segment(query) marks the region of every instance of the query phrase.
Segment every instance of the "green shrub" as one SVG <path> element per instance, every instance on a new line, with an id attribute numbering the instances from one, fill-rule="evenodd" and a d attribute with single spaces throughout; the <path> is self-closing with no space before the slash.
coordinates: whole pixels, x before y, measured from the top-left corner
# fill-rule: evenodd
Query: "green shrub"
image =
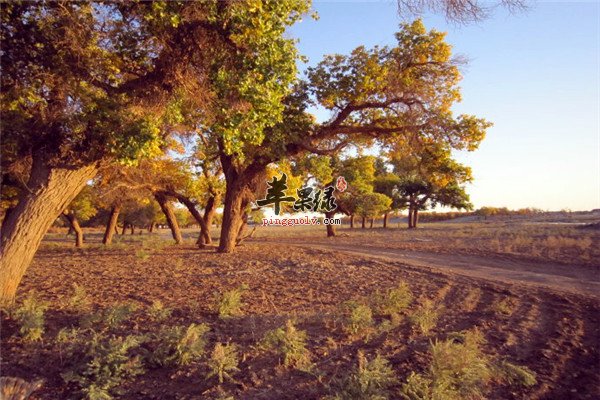
<path id="1" fill-rule="evenodd" d="M 91 308 L 91 302 L 87 293 L 83 287 L 75 283 L 72 285 L 73 293 L 69 299 L 68 303 L 68 307 L 72 310 L 78 312 L 89 312 Z"/>
<path id="2" fill-rule="evenodd" d="M 160 300 L 155 300 L 148 309 L 148 315 L 153 321 L 160 322 L 164 321 L 170 317 L 172 313 L 172 309 L 166 308 Z"/>
<path id="3" fill-rule="evenodd" d="M 215 346 L 207 363 L 209 370 L 206 379 L 216 376 L 220 384 L 223 384 L 225 378 L 232 380 L 231 373 L 235 371 L 239 371 L 238 364 L 238 354 L 235 344 L 228 344 L 224 345 L 218 342 Z"/>
<path id="4" fill-rule="evenodd" d="M 404 282 L 400 282 L 396 288 L 391 289 L 384 293 L 376 292 L 372 297 L 372 304 L 376 314 L 392 317 L 396 316 L 410 305 L 413 299 L 412 293 L 408 285 Z"/>
<path id="5" fill-rule="evenodd" d="M 529 387 L 534 386 L 537 382 L 535 373 L 526 367 L 516 365 L 504 360 L 502 360 L 494 365 L 494 370 L 495 374 L 502 377 L 502 379 L 511 385 Z"/>
<path id="6" fill-rule="evenodd" d="M 391 394 L 390 387 L 397 383 L 394 372 L 387 359 L 379 355 L 370 361 L 365 356 L 360 350 L 358 353 L 358 365 L 351 374 L 341 381 L 340 385 L 340 389 L 333 397 L 334 399 L 345 400 L 384 400 L 390 398 Z"/>
<path id="7" fill-rule="evenodd" d="M 307 335 L 305 331 L 298 330 L 294 325 L 292 321 L 288 320 L 283 328 L 281 327 L 267 333 L 261 343 L 262 348 L 272 349 L 284 356 L 284 367 L 293 367 L 298 369 L 307 371 L 311 369 L 312 365 L 310 358 L 310 353 L 306 346 Z"/>
<path id="8" fill-rule="evenodd" d="M 106 330 L 114 329 L 130 318 L 137 309 L 135 304 L 128 302 L 121 302 L 123 303 L 118 303 L 103 310 L 98 310 L 97 312 L 86 315 L 81 318 L 80 322 L 81 328 L 97 329 L 99 326 Z"/>
<path id="9" fill-rule="evenodd" d="M 22 302 L 22 303 L 13 310 L 12 315 L 15 320 L 19 325 L 19 332 L 25 341 L 36 341 L 41 340 L 45 329 L 44 328 L 45 320 L 44 316 L 45 312 L 48 308 L 47 304 L 38 300 L 36 293 L 32 291 Z"/>
<path id="10" fill-rule="evenodd" d="M 135 254 L 138 259 L 140 259 L 144 261 L 150 258 L 151 254 L 151 252 L 146 249 L 142 248 L 138 250 L 137 250 Z"/>
<path id="11" fill-rule="evenodd" d="M 207 341 L 204 335 L 211 330 L 207 324 L 196 324 L 192 323 L 187 327 L 179 326 L 164 328 L 154 336 L 153 341 L 155 345 L 150 357 L 150 361 L 155 364 L 162 366 L 167 365 L 186 365 L 199 358 L 203 355 Z"/>
<path id="12" fill-rule="evenodd" d="M 432 359 L 428 370 L 424 374 L 411 373 L 401 391 L 403 398 L 411 400 L 456 400 L 474 398 L 485 398 L 489 383 L 494 378 L 498 378 L 512 384 L 518 384 L 529 386 L 535 384 L 535 374 L 525 367 L 520 367 L 504 361 L 499 362 L 483 353 L 481 348 L 484 338 L 478 330 L 474 330 L 452 335 L 446 341 L 436 341 L 431 343 L 430 348 Z"/>
<path id="13" fill-rule="evenodd" d="M 77 385 L 83 398 L 94 400 L 112 399 L 114 395 L 119 395 L 123 393 L 119 387 L 132 378 L 144 372 L 139 351 L 141 343 L 146 339 L 142 336 L 133 335 L 122 337 L 112 335 L 108 336 L 92 330 L 62 330 L 57 337 L 57 342 L 64 354 L 64 358 L 68 363 L 66 371 L 60 375 L 66 383 L 73 383 Z"/>
<path id="14" fill-rule="evenodd" d="M 247 284 L 243 284 L 237 288 L 224 292 L 218 303 L 217 307 L 220 318 L 224 319 L 232 317 L 239 316 L 243 315 L 242 309 L 242 295 L 248 288 Z"/>
<path id="15" fill-rule="evenodd" d="M 371 308 L 369 306 L 355 302 L 348 302 L 346 305 L 348 315 L 346 320 L 345 327 L 346 332 L 351 335 L 368 336 L 373 332 L 373 320 Z"/>
<path id="16" fill-rule="evenodd" d="M 414 329 L 418 330 L 422 334 L 427 334 L 432 329 L 436 326 L 440 311 L 441 311 L 439 307 L 437 307 L 433 301 L 427 299 L 423 301 L 421 307 L 414 311 L 409 317 L 410 322 Z"/>

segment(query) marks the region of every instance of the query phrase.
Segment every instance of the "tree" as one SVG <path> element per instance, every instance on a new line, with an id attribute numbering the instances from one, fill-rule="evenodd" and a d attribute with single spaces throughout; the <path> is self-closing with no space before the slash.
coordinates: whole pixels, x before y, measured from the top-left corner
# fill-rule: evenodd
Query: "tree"
<path id="1" fill-rule="evenodd" d="M 371 229 L 373 226 L 373 220 L 376 216 L 381 215 L 384 211 L 388 210 L 392 202 L 392 198 L 380 193 L 367 193 L 359 195 L 357 201 L 356 214 L 362 217 L 362 227 L 364 230 L 366 219 L 371 218 Z"/>
<path id="2" fill-rule="evenodd" d="M 306 152 L 322 155 L 334 154 L 350 143 L 365 143 L 424 135 L 432 139 L 444 142 L 455 148 L 476 148 L 483 137 L 488 124 L 484 120 L 465 115 L 453 117 L 450 106 L 459 99 L 458 83 L 461 74 L 451 56 L 450 46 L 444 42 L 444 34 L 436 31 L 427 32 L 421 21 L 410 24 L 404 24 L 396 35 L 398 46 L 393 48 L 356 49 L 348 56 L 336 55 L 328 56 L 314 68 L 309 69 L 307 82 L 299 82 L 285 99 L 282 121 L 262 130 L 269 134 L 236 141 L 238 152 L 226 148 L 221 139 L 220 151 L 227 186 L 221 240 L 219 250 L 223 252 L 233 251 L 238 228 L 242 222 L 242 204 L 247 192 L 258 182 L 262 181 L 267 167 L 270 163 Z M 316 123 L 306 109 L 314 102 L 331 111 L 332 118 L 324 123 Z"/>
<path id="3" fill-rule="evenodd" d="M 245 53 L 246 49 L 232 38 L 240 34 L 238 26 L 248 27 L 249 21 L 240 21 L 239 14 L 251 6 L 238 2 L 61 2 L 15 2 L 3 4 L 0 10 L 2 50 L 1 102 L 2 138 L 2 171 L 10 171 L 27 163 L 26 184 L 20 185 L 18 203 L 7 212 L 1 226 L 0 302 L 4 304 L 12 301 L 20 281 L 46 231 L 102 165 L 109 161 L 131 162 L 141 157 L 158 153 L 164 136 L 184 122 L 186 116 L 203 112 L 209 105 L 210 92 L 203 84 L 209 61 L 216 55 Z"/>
<path id="4" fill-rule="evenodd" d="M 389 208 L 383 210 L 384 216 L 383 223 L 383 227 L 387 229 L 388 221 L 388 216 L 390 212 L 402 209 L 405 207 L 405 202 L 398 190 L 401 180 L 399 176 L 390 172 L 384 172 L 377 175 L 374 180 L 373 187 L 374 192 L 382 194 L 391 199 L 391 202 Z"/>
<path id="5" fill-rule="evenodd" d="M 63 216 L 67 221 L 75 234 L 75 243 L 76 247 L 82 247 L 84 239 L 83 231 L 80 225 L 80 222 L 84 222 L 91 218 L 96 214 L 97 210 L 94 203 L 93 194 L 92 190 L 90 186 L 85 186 L 84 188 L 75 198 L 63 212 Z"/>
<path id="6" fill-rule="evenodd" d="M 400 15 L 407 16 L 411 16 L 420 15 L 427 11 L 443 14 L 448 21 L 459 23 L 466 23 L 479 21 L 488 17 L 495 7 L 500 6 L 507 8 L 512 12 L 524 9 L 526 8 L 526 2 L 522 0 L 478 1 L 479 0 L 397 0 Z"/>
<path id="7" fill-rule="evenodd" d="M 420 152 L 403 156 L 392 160 L 395 167 L 395 172 L 402 178 L 398 186 L 398 191 L 403 197 L 409 208 L 408 228 L 416 228 L 418 223 L 418 211 L 439 205 L 462 209 L 468 209 L 472 207 L 469 201 L 469 197 L 465 190 L 464 185 L 472 180 L 471 168 L 462 165 L 451 158 L 451 150 L 446 146 L 427 143 Z"/>

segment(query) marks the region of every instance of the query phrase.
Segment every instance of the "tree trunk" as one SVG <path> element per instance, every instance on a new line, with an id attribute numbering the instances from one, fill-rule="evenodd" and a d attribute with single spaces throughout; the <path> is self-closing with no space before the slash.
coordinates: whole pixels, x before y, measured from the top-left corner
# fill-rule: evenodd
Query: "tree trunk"
<path id="1" fill-rule="evenodd" d="M 96 165 L 89 165 L 75 169 L 50 169 L 35 157 L 27 185 L 29 190 L 23 192 L 17 205 L 6 215 L 2 224 L 0 239 L 0 305 L 7 305 L 13 302 L 17 288 L 23 276 L 30 264 L 45 234 L 52 224 L 77 195 L 89 180 L 96 176 L 97 170 Z"/>
<path id="2" fill-rule="evenodd" d="M 413 219 L 412 226 L 413 228 L 417 228 L 418 220 L 418 208 L 415 208 L 413 212 Z"/>
<path id="3" fill-rule="evenodd" d="M 370 229 L 372 229 L 374 225 L 374 218 L 375 217 L 371 218 L 370 223 Z"/>
<path id="4" fill-rule="evenodd" d="M 149 233 L 153 233 L 154 229 L 155 223 L 153 220 L 149 225 L 148 230 Z"/>
<path id="5" fill-rule="evenodd" d="M 362 217 L 362 224 L 361 228 L 364 229 L 366 228 L 366 217 Z"/>
<path id="6" fill-rule="evenodd" d="M 127 224 L 129 223 L 125 222 L 123 224 L 122 232 L 121 230 L 121 235 L 125 235 L 127 226 L 129 225 Z"/>
<path id="7" fill-rule="evenodd" d="M 237 243 L 239 243 L 239 239 L 243 238 L 243 234 L 245 229 L 247 225 L 248 216 L 247 212 L 244 211 L 243 214 L 242 218 L 242 222 L 240 226 L 236 240 Z M 242 210 L 244 210 L 245 210 L 246 206 L 245 204 L 242 204 Z"/>
<path id="8" fill-rule="evenodd" d="M 388 218 L 389 214 L 387 211 L 385 214 L 384 212 L 383 224 L 383 228 L 387 228 L 388 222 Z"/>
<path id="9" fill-rule="evenodd" d="M 105 245 L 111 245 L 113 236 L 117 231 L 117 224 L 120 211 L 120 205 L 116 205 L 111 208 L 110 216 L 108 220 L 102 242 Z"/>
<path id="10" fill-rule="evenodd" d="M 211 244 L 212 240 L 210 232 L 212 226 L 212 222 L 218 205 L 220 202 L 220 197 L 217 195 L 215 195 L 210 197 L 206 205 L 204 214 L 203 219 L 206 227 L 205 229 L 205 233 L 201 230 L 197 242 L 198 245 L 207 244 Z"/>
<path id="11" fill-rule="evenodd" d="M 355 217 L 353 213 L 351 216 L 350 214 L 350 228 L 354 228 L 354 221 Z"/>
<path id="12" fill-rule="evenodd" d="M 413 228 L 413 215 L 414 211 L 412 207 L 413 206 L 409 206 L 408 215 L 408 227 L 409 229 Z"/>
<path id="13" fill-rule="evenodd" d="M 163 193 L 159 192 L 155 194 L 155 198 L 159 204 L 161 209 L 165 216 L 170 229 L 172 233 L 173 238 L 177 244 L 181 244 L 183 242 L 181 232 L 174 212 L 171 205 L 166 196 Z"/>
<path id="14" fill-rule="evenodd" d="M 220 241 L 218 251 L 222 253 L 228 253 L 233 252 L 237 239 L 240 228 L 243 223 L 243 214 L 244 210 L 242 209 L 243 197 L 243 192 L 244 182 L 241 182 L 241 179 L 233 181 L 231 179 L 226 182 L 226 190 L 221 229 Z"/>
<path id="15" fill-rule="evenodd" d="M 83 235 L 83 231 L 76 217 L 73 213 L 64 211 L 63 215 L 69 224 L 70 228 L 75 234 L 75 247 L 79 248 L 83 247 L 83 243 L 84 239 Z"/>
<path id="16" fill-rule="evenodd" d="M 68 231 L 66 235 L 69 236 L 73 234 L 74 234 L 74 230 L 72 225 L 71 225 L 69 220 L 67 219 L 68 224 L 69 222 Z"/>
<path id="17" fill-rule="evenodd" d="M 335 237 L 336 235 L 335 226 L 330 224 L 331 225 L 326 225 L 327 231 L 327 237 Z M 330 219 L 330 220 L 334 217 L 335 213 L 336 212 L 326 212 L 325 214 L 326 218 Z"/>
<path id="18" fill-rule="evenodd" d="M 168 196 L 176 198 L 179 202 L 185 206 L 192 215 L 196 221 L 200 226 L 201 230 L 200 234 L 203 238 L 205 243 L 210 243 L 210 237 L 207 229 L 204 220 L 198 211 L 194 202 L 188 197 L 176 192 L 172 190 L 167 190 L 156 192 L 160 195 L 166 198 Z M 203 243 L 196 243 L 202 248 Z"/>
<path id="19" fill-rule="evenodd" d="M 130 224 L 130 234 L 133 235 L 134 235 L 135 231 L 135 226 L 134 224 Z"/>

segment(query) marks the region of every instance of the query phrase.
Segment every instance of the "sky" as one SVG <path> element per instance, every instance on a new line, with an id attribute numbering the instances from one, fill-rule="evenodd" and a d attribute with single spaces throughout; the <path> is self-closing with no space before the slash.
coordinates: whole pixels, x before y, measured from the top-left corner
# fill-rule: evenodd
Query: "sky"
<path id="1" fill-rule="evenodd" d="M 595 2 L 533 2 L 527 11 L 515 15 L 500 9 L 484 21 L 464 26 L 447 23 L 442 16 L 424 15 L 423 20 L 427 28 L 447 32 L 447 40 L 453 47 L 453 52 L 470 60 L 462 70 L 462 102 L 453 108 L 456 113 L 473 114 L 495 123 L 477 151 L 455 153 L 457 160 L 473 168 L 474 182 L 467 188 L 475 208 L 486 206 L 517 208 L 533 207 L 545 210 L 588 210 L 600 208 L 600 49 L 600 5 Z M 308 57 L 308 65 L 316 65 L 325 54 L 347 54 L 357 46 L 394 45 L 394 34 L 402 21 L 397 12 L 396 1 L 377 2 L 315 2 L 312 7 L 319 15 L 317 22 L 307 16 L 288 33 L 299 40 L 298 46 L 302 54 Z M 327 115 L 317 115 L 323 120 Z"/>

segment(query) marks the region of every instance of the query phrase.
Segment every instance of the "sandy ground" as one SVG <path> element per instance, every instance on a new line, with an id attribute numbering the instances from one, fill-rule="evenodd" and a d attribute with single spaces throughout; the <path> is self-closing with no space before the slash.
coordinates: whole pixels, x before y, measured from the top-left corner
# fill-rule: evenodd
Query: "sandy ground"
<path id="1" fill-rule="evenodd" d="M 409 252 L 399 238 L 405 232 L 339 232 L 347 235 L 330 240 L 322 237 L 322 232 L 302 232 L 291 227 L 285 234 L 258 230 L 254 238 L 246 240 L 234 254 L 216 254 L 213 248 L 198 250 L 191 243 L 194 233 L 187 232 L 188 244 L 181 246 L 164 245 L 168 234 L 120 237 L 117 245 L 110 248 L 99 246 L 99 233 L 88 235 L 89 246 L 78 251 L 65 242 L 64 235 L 50 235 L 21 284 L 20 299 L 33 289 L 51 305 L 46 317 L 44 341 L 27 345 L 18 338 L 16 323 L 2 314 L 2 374 L 47 381 L 38 399 L 67 399 L 74 391 L 59 376 L 66 366 L 53 349 L 53 339 L 61 328 L 75 324 L 78 318 L 65 307 L 73 282 L 85 288 L 96 309 L 122 301 L 132 301 L 140 307 L 132 319 L 120 328 L 121 335 L 154 332 L 159 326 L 148 319 L 145 309 L 157 298 L 174 311 L 166 325 L 210 324 L 209 348 L 218 341 L 238 344 L 242 358 L 234 381 L 220 386 L 204 377 L 206 371 L 201 360 L 189 366 L 151 369 L 123 387 L 122 399 L 212 399 L 225 393 L 237 399 L 318 399 L 334 391 L 336 382 L 355 365 L 358 350 L 387 357 L 400 383 L 392 389 L 396 392 L 411 371 L 422 372 L 428 368 L 428 347 L 431 339 L 443 339 L 453 332 L 478 327 L 486 337 L 485 352 L 536 371 L 538 383 L 532 388 L 516 388 L 494 383 L 485 397 L 493 399 L 600 399 L 600 302 L 594 289 L 599 282 L 593 266 L 543 261 L 511 254 L 494 254 L 434 249 L 429 242 L 414 242 Z M 431 299 L 444 309 L 434 329 L 427 336 L 414 333 L 405 317 L 392 331 L 377 334 L 368 341 L 351 337 L 343 330 L 344 318 L 339 305 L 346 301 L 365 299 L 375 291 L 393 288 L 401 281 L 407 282 L 417 299 L 404 316 L 415 310 L 420 300 Z M 308 345 L 317 374 L 309 374 L 283 367 L 279 356 L 259 350 L 257 344 L 268 330 L 281 326 L 289 317 L 295 320 L 299 328 L 308 331 Z M 251 287 L 244 295 L 244 316 L 228 320 L 219 319 L 214 309 L 218 294 L 244 283 Z M 501 303 L 509 306 L 509 312 L 498 312 Z M 149 258 L 138 256 L 144 248 Z M 389 245 L 381 245 L 387 236 Z M 374 239 L 365 242 L 365 235 Z"/>

